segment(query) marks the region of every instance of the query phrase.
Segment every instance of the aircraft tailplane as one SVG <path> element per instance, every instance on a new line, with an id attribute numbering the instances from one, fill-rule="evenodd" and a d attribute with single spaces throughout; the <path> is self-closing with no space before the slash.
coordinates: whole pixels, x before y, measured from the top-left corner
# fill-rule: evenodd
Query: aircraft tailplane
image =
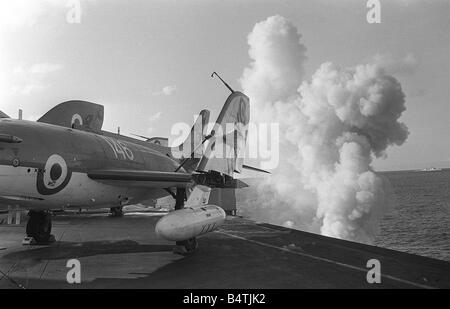
<path id="1" fill-rule="evenodd" d="M 9 116 L 1 111 L 0 112 L 0 118 L 11 118 Z"/>

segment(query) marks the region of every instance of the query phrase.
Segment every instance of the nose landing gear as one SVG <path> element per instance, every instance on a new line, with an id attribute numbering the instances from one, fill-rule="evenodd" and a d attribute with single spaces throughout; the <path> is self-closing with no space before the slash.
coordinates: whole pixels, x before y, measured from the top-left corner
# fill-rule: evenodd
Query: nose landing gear
<path id="1" fill-rule="evenodd" d="M 110 212 L 112 217 L 122 217 L 123 215 L 123 207 L 121 206 L 117 206 L 119 207 L 112 207 L 110 208 Z"/>
<path id="2" fill-rule="evenodd" d="M 55 237 L 51 234 L 52 224 L 51 217 L 51 213 L 47 211 L 28 211 L 29 219 L 27 223 L 26 230 L 27 237 L 24 239 L 23 244 L 31 244 L 46 245 L 55 242 Z"/>

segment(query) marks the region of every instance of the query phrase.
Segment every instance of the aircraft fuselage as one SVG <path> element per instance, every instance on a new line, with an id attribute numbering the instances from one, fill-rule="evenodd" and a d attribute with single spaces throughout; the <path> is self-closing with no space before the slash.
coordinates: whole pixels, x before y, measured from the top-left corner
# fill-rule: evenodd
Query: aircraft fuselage
<path id="1" fill-rule="evenodd" d="M 9 119 L 0 119 L 0 133 L 17 137 L 21 139 L 21 143 L 0 142 L 0 207 L 17 205 L 29 209 L 48 209 L 69 207 L 84 208 L 115 207 L 168 195 L 157 183 L 154 189 L 116 184 L 112 185 L 90 179 L 87 175 L 88 171 L 100 169 L 128 169 L 137 170 L 168 171 L 173 172 L 178 165 L 177 161 L 156 150 L 150 145 L 146 146 L 139 142 L 133 143 L 130 138 L 121 138 L 112 134 L 105 135 L 37 122 Z"/>

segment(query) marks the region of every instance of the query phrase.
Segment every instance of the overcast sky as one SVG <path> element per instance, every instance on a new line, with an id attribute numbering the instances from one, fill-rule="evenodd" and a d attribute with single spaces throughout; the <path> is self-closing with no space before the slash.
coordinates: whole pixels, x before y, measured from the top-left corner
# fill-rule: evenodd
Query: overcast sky
<path id="1" fill-rule="evenodd" d="M 396 66 L 393 74 L 401 83 L 406 96 L 406 110 L 401 119 L 409 128 L 410 134 L 405 144 L 388 150 L 386 159 L 377 159 L 374 165 L 377 170 L 411 169 L 433 166 L 450 167 L 450 60 L 449 30 L 450 0 L 423 1 L 405 0 L 381 1 L 381 24 L 368 24 L 366 20 L 366 1 L 299 0 L 289 1 L 181 1 L 89 0 L 81 1 L 81 23 L 67 23 L 68 4 L 75 1 L 57 0 L 0 0 L 0 110 L 15 117 L 19 108 L 24 109 L 24 118 L 37 119 L 57 103 L 72 99 L 82 99 L 106 105 L 104 129 L 115 131 L 118 125 L 123 133 L 133 133 L 152 136 L 169 136 L 172 125 L 177 122 L 192 123 L 194 115 L 204 108 L 210 109 L 214 120 L 229 92 L 218 81 L 210 78 L 211 71 L 219 71 L 232 87 L 239 89 L 239 80 L 245 67 L 249 64 L 247 37 L 256 23 L 276 14 L 286 17 L 295 24 L 307 49 L 306 77 L 310 77 L 323 62 L 330 61 L 344 67 L 365 63 L 377 57 Z"/>

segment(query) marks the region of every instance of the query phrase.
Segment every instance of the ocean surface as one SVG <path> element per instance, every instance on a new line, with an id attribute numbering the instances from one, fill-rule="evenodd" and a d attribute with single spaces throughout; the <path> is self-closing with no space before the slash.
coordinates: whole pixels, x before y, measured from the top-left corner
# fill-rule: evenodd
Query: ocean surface
<path id="1" fill-rule="evenodd" d="M 389 179 L 395 194 L 396 204 L 384 217 L 381 222 L 381 229 L 375 240 L 375 245 L 404 252 L 450 261 L 450 168 L 445 170 L 425 172 L 421 171 L 409 171 L 387 172 L 381 173 Z"/>
<path id="2" fill-rule="evenodd" d="M 386 212 L 380 223 L 380 230 L 375 239 L 374 245 L 395 250 L 443 260 L 450 261 L 450 169 L 426 172 L 420 171 L 407 171 L 385 172 L 378 173 L 389 178 L 394 195 L 395 202 L 393 208 Z M 261 192 L 255 189 L 261 180 L 256 178 L 251 179 L 242 179 L 251 186 L 242 190 L 236 190 L 236 195 L 238 202 L 238 214 L 256 221 L 282 225 L 286 217 L 280 219 L 283 210 L 290 207 L 278 205 L 266 207 L 259 201 L 272 198 L 268 196 L 261 197 Z M 303 214 L 299 214 L 296 218 L 292 217 L 295 222 L 301 221 Z M 292 227 L 302 230 L 309 231 L 300 225 Z"/>

